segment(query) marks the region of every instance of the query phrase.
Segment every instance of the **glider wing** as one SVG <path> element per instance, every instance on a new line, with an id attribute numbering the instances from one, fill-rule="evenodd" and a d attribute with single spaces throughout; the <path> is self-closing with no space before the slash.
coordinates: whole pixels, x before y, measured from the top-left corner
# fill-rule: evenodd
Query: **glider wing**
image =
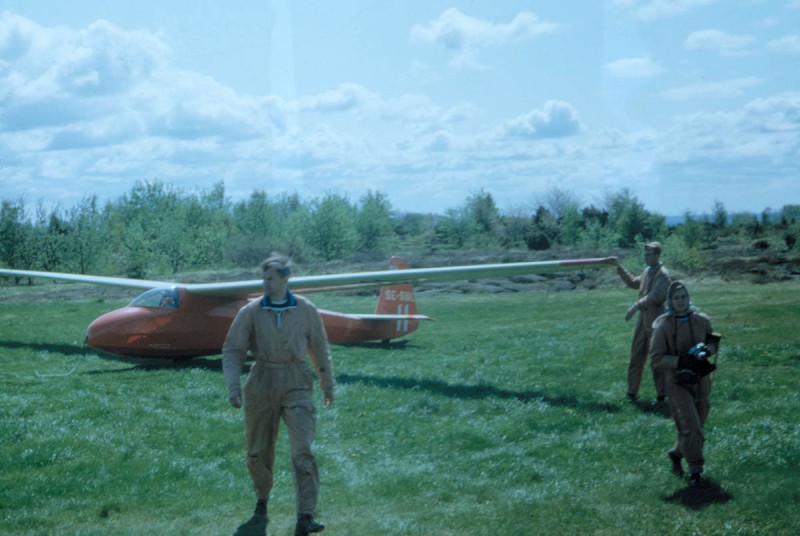
<path id="1" fill-rule="evenodd" d="M 408 283 L 414 284 L 510 277 L 540 273 L 549 273 L 573 270 L 577 270 L 611 264 L 609 258 L 590 258 L 586 259 L 542 261 L 498 264 L 490 264 L 377 271 L 311 276 L 299 276 L 290 278 L 289 286 L 293 289 L 306 292 L 372 286 L 394 285 Z M 219 296 L 244 296 L 262 292 L 262 280 L 248 281 L 185 285 L 188 291 L 199 294 Z"/>
<path id="2" fill-rule="evenodd" d="M 147 289 L 171 287 L 180 285 L 175 283 L 160 281 L 153 281 L 125 278 L 110 277 L 64 273 L 33 271 L 4 269 L 0 269 L 0 275 L 12 276 L 21 278 L 25 277 L 74 282 L 141 289 Z"/>
<path id="3" fill-rule="evenodd" d="M 312 276 L 299 276 L 290 278 L 289 288 L 306 292 L 370 286 L 396 285 L 406 283 L 428 283 L 510 277 L 531 274 L 579 270 L 611 263 L 609 258 L 586 258 L 588 259 L 561 260 L 423 268 L 335 274 Z M 73 274 L 0 269 L 0 275 L 40 278 L 142 289 L 160 288 L 177 286 L 186 288 L 188 292 L 202 295 L 237 298 L 247 297 L 262 292 L 262 283 L 260 279 L 244 281 L 191 284 Z"/>

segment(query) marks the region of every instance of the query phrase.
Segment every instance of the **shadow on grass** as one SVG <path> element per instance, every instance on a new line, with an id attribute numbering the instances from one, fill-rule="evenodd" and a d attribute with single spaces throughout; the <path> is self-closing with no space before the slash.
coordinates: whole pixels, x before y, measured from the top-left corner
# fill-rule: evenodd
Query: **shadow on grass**
<path id="1" fill-rule="evenodd" d="M 218 358 L 201 357 L 185 358 L 151 358 L 129 357 L 106 353 L 87 347 L 85 351 L 94 353 L 103 359 L 132 364 L 129 368 L 110 371 L 97 371 L 87 372 L 91 374 L 101 374 L 134 371 L 145 371 L 195 369 L 201 369 L 222 372 L 222 360 Z M 383 342 L 379 341 L 337 345 L 335 346 L 351 347 L 384 350 L 404 349 L 410 345 L 408 339 L 399 341 Z M 243 366 L 242 373 L 249 373 L 253 361 L 248 360 Z"/>
<path id="2" fill-rule="evenodd" d="M 65 344 L 36 343 L 20 341 L 0 340 L 0 349 L 17 350 L 21 349 L 33 352 L 44 352 L 61 354 L 67 356 L 85 356 L 96 355 L 103 359 L 117 362 L 130 363 L 132 367 L 125 369 L 106 371 L 90 371 L 86 374 L 118 373 L 133 370 L 191 369 L 204 369 L 216 371 L 222 371 L 221 359 L 212 359 L 200 357 L 182 359 L 160 358 L 136 358 L 104 353 L 85 345 Z M 249 371 L 249 365 L 245 365 L 245 371 Z"/>
<path id="3" fill-rule="evenodd" d="M 269 521 L 265 518 L 258 518 L 254 517 L 239 526 L 233 536 L 262 536 L 266 535 L 266 529 Z"/>
<path id="4" fill-rule="evenodd" d="M 127 363 L 133 365 L 127 368 L 110 370 L 98 370 L 85 372 L 85 374 L 96 375 L 121 373 L 135 371 L 143 371 L 148 372 L 170 370 L 193 370 L 197 369 L 221 372 L 222 368 L 222 363 L 221 359 L 198 357 L 187 359 L 149 358 L 139 358 L 119 356 L 97 353 L 101 358 L 113 361 Z M 248 373 L 251 365 L 247 362 L 243 367 L 243 372 Z"/>
<path id="5" fill-rule="evenodd" d="M 421 390 L 454 398 L 469 399 L 486 399 L 490 398 L 509 399 L 514 399 L 524 402 L 539 400 L 551 406 L 567 407 L 598 412 L 615 413 L 621 411 L 621 406 L 615 404 L 594 402 L 583 400 L 571 395 L 564 395 L 558 396 L 548 395 L 540 391 L 514 391 L 483 384 L 473 385 L 455 385 L 436 380 L 423 380 L 411 378 L 395 377 L 376 377 L 361 375 L 342 374 L 335 377 L 338 384 L 360 384 L 374 387 L 411 390 Z"/>
<path id="6" fill-rule="evenodd" d="M 724 490 L 718 483 L 711 480 L 705 480 L 706 486 L 702 488 L 696 488 L 686 487 L 678 490 L 670 496 L 662 497 L 663 501 L 671 503 L 679 504 L 694 510 L 699 510 L 707 506 L 714 504 L 722 504 L 734 499 L 733 495 Z"/>
<path id="7" fill-rule="evenodd" d="M 392 350 L 419 347 L 413 344 L 407 339 L 400 339 L 402 340 L 382 341 L 367 341 L 356 343 L 344 343 L 334 345 L 346 348 L 359 348 L 383 350 Z"/>
<path id="8" fill-rule="evenodd" d="M 24 349 L 37 352 L 59 353 L 65 355 L 83 355 L 92 350 L 82 345 L 35 343 L 28 342 L 7 340 L 0 340 L 0 348 L 11 350 Z"/>
<path id="9" fill-rule="evenodd" d="M 641 412 L 648 414 L 665 418 L 671 418 L 669 407 L 666 402 L 648 401 L 637 400 L 633 403 Z"/>

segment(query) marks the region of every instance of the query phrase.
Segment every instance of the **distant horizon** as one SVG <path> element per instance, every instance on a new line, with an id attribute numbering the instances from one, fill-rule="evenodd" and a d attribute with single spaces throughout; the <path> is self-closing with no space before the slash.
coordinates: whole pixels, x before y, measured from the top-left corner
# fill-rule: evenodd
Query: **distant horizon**
<path id="1" fill-rule="evenodd" d="M 779 221 L 782 216 L 782 211 L 787 207 L 800 207 L 800 204 L 787 203 L 780 207 L 765 207 L 759 210 L 731 211 L 722 204 L 727 214 L 728 224 L 737 215 L 750 215 L 760 219 L 765 212 L 769 211 L 771 221 Z M 393 212 L 402 215 L 410 214 L 445 217 L 448 210 L 463 208 L 467 203 L 469 195 L 459 203 L 440 212 L 406 210 L 395 206 L 389 196 L 384 192 L 372 190 L 376 193 L 386 195 Z M 132 191 L 134 185 L 127 191 L 120 194 L 116 199 L 102 199 L 94 194 L 88 195 L 71 205 L 46 206 L 42 204 L 44 210 L 50 213 L 57 208 L 63 212 L 75 207 L 86 199 L 96 196 L 100 210 L 106 204 L 115 202 Z M 663 217 L 668 226 L 683 224 L 688 216 L 686 211 L 680 214 L 665 214 L 652 210 L 643 203 L 644 208 L 648 213 Z M 193 190 L 178 189 L 173 185 L 159 181 L 140 182 L 142 185 L 156 183 L 160 184 L 169 192 L 175 192 L 189 197 L 201 195 L 208 190 Z M 41 200 L 32 201 L 24 198 L 12 199 L 0 196 L 0 202 L 23 202 L 29 217 L 33 216 L 32 210 L 38 210 Z M 688 212 L 692 217 L 700 221 L 711 219 L 713 214 L 713 206 L 701 212 Z M 540 206 L 547 208 L 544 202 L 527 207 L 528 217 L 532 217 Z M 579 209 L 591 207 L 606 210 L 602 202 L 598 204 L 590 203 L 579 204 Z M 513 217 L 519 214 L 510 214 L 508 210 L 496 204 L 500 216 Z M 316 197 L 300 198 L 303 203 L 311 203 L 323 199 L 326 194 Z M 233 204 L 247 201 L 250 196 L 237 200 L 231 199 L 226 192 L 225 196 L 227 201 Z M 267 199 L 278 199 L 282 196 L 293 196 L 296 192 L 275 194 Z M 354 198 L 345 196 L 353 206 L 358 204 L 361 196 Z M 641 202 L 635 192 L 630 191 L 631 195 Z M 520 213 L 520 207 L 513 207 L 513 212 Z M 262 190 L 253 189 L 251 195 Z"/>

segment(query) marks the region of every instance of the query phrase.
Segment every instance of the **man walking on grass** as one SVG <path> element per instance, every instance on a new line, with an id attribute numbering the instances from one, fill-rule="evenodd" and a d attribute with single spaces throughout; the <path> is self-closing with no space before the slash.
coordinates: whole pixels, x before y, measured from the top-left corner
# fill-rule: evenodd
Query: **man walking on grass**
<path id="1" fill-rule="evenodd" d="M 324 395 L 324 406 L 332 406 L 334 381 L 328 342 L 320 316 L 314 305 L 303 297 L 296 296 L 287 288 L 292 262 L 285 256 L 272 254 L 262 263 L 264 296 L 241 308 L 232 324 L 223 347 L 223 370 L 231 405 L 237 408 L 242 406 L 241 370 L 249 351 L 255 361 L 244 388 L 244 403 L 246 434 L 247 466 L 254 485 L 257 501 L 253 517 L 239 528 L 237 535 L 265 530 L 268 522 L 267 504 L 273 484 L 275 449 L 280 421 L 284 421 L 289 434 L 292 461 L 297 497 L 297 520 L 295 535 L 302 536 L 322 531 L 325 527 L 313 519 L 320 487 L 318 467 L 311 448 L 316 429 L 316 414 L 312 398 L 313 378 L 304 358 L 309 355 Z"/>
<path id="2" fill-rule="evenodd" d="M 629 321 L 637 312 L 639 313 L 633 337 L 627 377 L 627 398 L 636 402 L 644 368 L 647 358 L 653 329 L 652 325 L 654 320 L 665 312 L 664 304 L 670 283 L 669 273 L 660 262 L 661 246 L 660 242 L 650 242 L 643 246 L 643 257 L 647 266 L 641 275 L 635 277 L 622 266 L 617 257 L 610 257 L 617 268 L 618 274 L 628 287 L 639 290 L 639 299 L 630 306 L 625 315 L 625 320 Z M 664 402 L 666 393 L 663 370 L 653 368 L 653 376 L 658 402 Z"/>

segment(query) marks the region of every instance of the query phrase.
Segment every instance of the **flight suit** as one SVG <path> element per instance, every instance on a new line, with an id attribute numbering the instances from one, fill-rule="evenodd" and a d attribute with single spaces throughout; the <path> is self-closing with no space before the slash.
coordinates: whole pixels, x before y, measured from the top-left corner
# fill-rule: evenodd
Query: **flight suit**
<path id="1" fill-rule="evenodd" d="M 652 336 L 651 353 L 651 367 L 664 372 L 665 385 L 671 413 L 677 429 L 677 442 L 675 449 L 686 459 L 691 474 L 703 471 L 704 459 L 703 454 L 704 438 L 703 427 L 710 410 L 710 399 L 713 373 L 699 378 L 696 384 L 682 384 L 677 382 L 675 373 L 681 355 L 687 355 L 691 347 L 700 342 L 707 342 L 713 330 L 709 317 L 701 313 L 694 312 L 685 317 L 666 315 L 657 320 Z M 708 344 L 713 354 L 717 351 L 717 346 Z"/>
<path id="2" fill-rule="evenodd" d="M 323 392 L 332 392 L 334 383 L 330 353 L 324 327 L 318 312 L 311 302 L 290 292 L 288 304 L 280 307 L 272 307 L 266 298 L 252 301 L 240 310 L 233 322 L 223 347 L 223 372 L 230 393 L 240 388 L 240 374 L 248 352 L 253 356 L 254 362 L 244 388 L 244 404 L 246 433 L 247 465 L 258 499 L 268 499 L 274 480 L 273 473 L 276 444 L 280 420 L 284 421 L 288 431 L 297 497 L 297 513 L 311 515 L 316 507 L 320 485 L 318 469 L 312 446 L 316 430 L 316 413 L 312 398 L 313 376 L 306 363 L 306 354 L 310 357 Z"/>
<path id="3" fill-rule="evenodd" d="M 639 297 L 637 301 L 638 317 L 632 341 L 630 358 L 627 377 L 628 387 L 628 394 L 637 395 L 639 390 L 642 376 L 648 355 L 653 321 L 665 312 L 664 303 L 670 283 L 670 277 L 668 271 L 660 264 L 654 267 L 648 266 L 640 276 L 635 277 L 621 266 L 617 268 L 618 273 L 627 286 L 639 290 Z M 657 397 L 661 398 L 666 394 L 663 371 L 654 367 L 652 371 Z"/>

